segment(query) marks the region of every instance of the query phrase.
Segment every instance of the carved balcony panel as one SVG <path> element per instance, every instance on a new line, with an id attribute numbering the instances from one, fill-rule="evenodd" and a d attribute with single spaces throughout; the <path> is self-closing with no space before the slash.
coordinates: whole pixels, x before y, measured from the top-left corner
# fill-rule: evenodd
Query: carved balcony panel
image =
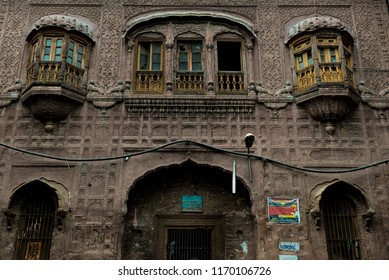
<path id="1" fill-rule="evenodd" d="M 176 75 L 176 89 L 177 93 L 191 93 L 200 94 L 204 93 L 204 91 L 203 72 L 177 72 Z"/>
<path id="2" fill-rule="evenodd" d="M 223 71 L 219 71 L 218 76 L 219 92 L 223 94 L 228 94 L 245 93 L 244 86 L 244 74 L 243 72 Z"/>

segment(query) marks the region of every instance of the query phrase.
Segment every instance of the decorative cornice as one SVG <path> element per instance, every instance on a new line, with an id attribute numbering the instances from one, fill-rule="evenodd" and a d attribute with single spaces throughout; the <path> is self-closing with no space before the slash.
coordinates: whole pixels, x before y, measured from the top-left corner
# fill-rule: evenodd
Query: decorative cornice
<path id="1" fill-rule="evenodd" d="M 316 16 L 307 18 L 291 26 L 288 26 L 286 30 L 286 35 L 283 42 L 287 43 L 295 36 L 304 32 L 312 32 L 324 28 L 331 28 L 336 29 L 340 31 L 347 31 L 352 36 L 351 32 L 347 29 L 346 25 L 336 18 L 327 16 Z"/>
<path id="2" fill-rule="evenodd" d="M 82 33 L 87 36 L 91 39 L 94 40 L 93 36 L 95 31 L 94 24 L 91 22 L 89 22 L 85 19 L 81 19 L 77 17 L 57 14 L 45 16 L 36 21 L 32 26 L 29 33 L 34 30 L 38 30 L 41 28 L 48 26 L 54 26 L 63 28 L 69 31 L 74 30 Z"/>
<path id="3" fill-rule="evenodd" d="M 199 114 L 203 113 L 210 114 L 251 114 L 254 110 L 256 101 L 255 97 L 243 96 L 189 96 L 155 96 L 133 95 L 126 98 L 125 103 L 126 109 L 128 114 L 135 113 L 154 113 L 167 114 L 172 113 L 195 114 Z"/>

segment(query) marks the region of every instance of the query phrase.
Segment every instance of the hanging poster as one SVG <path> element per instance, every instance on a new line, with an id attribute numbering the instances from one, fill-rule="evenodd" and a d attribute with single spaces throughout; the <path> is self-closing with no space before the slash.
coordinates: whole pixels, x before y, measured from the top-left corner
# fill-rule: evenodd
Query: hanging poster
<path id="1" fill-rule="evenodd" d="M 300 223 L 299 202 L 298 198 L 286 199 L 268 198 L 268 218 L 269 222 L 274 223 L 282 223 L 291 224 Z"/>
<path id="2" fill-rule="evenodd" d="M 203 210 L 203 199 L 201 195 L 182 195 L 182 212 L 202 212 Z"/>

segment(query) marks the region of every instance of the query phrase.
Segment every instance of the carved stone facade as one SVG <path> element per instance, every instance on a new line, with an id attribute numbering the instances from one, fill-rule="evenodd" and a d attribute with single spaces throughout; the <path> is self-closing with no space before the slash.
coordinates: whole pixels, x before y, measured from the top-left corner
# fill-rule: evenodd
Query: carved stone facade
<path id="1" fill-rule="evenodd" d="M 389 259 L 389 59 L 388 8 L 386 0 L 256 1 L 169 0 L 158 1 L 100 0 L 89 1 L 40 0 L 3 0 L 0 4 L 0 170 L 0 259 L 27 258 L 72 259 L 160 259 L 179 258 L 179 245 L 175 234 L 189 238 L 192 230 L 213 244 L 190 258 L 235 259 L 278 259 L 280 255 L 292 255 L 300 259 L 335 259 L 339 257 L 329 236 L 329 222 L 326 207 L 332 197 L 344 197 L 351 207 L 355 230 L 356 254 L 347 252 L 342 258 Z M 35 215 L 25 209 L 29 202 L 27 194 L 42 189 L 42 195 L 56 202 L 51 221 L 46 227 L 50 236 L 50 247 L 28 236 L 41 224 L 24 222 Z M 298 222 L 280 216 L 274 223 L 269 197 L 285 202 L 298 201 Z M 298 45 L 307 41 L 318 47 L 309 57 L 311 48 L 305 47 L 307 66 L 300 72 Z M 310 72 L 310 89 L 299 92 L 296 85 L 301 77 L 306 78 Z M 195 50 L 181 49 L 179 42 L 200 46 L 200 60 L 195 60 Z M 279 246 L 281 242 L 299 243 L 299 251 L 286 251 Z M 319 45 L 318 39 L 348 39 L 337 44 Z M 183 62 L 202 65 L 198 70 L 180 68 Z M 252 146 L 245 146 L 245 137 L 249 132 L 256 137 Z M 141 69 L 141 61 L 146 58 L 157 68 Z M 52 49 L 48 42 L 54 38 L 63 40 Z M 350 41 L 350 58 L 342 49 Z M 35 85 L 30 87 L 30 74 L 35 76 Z M 326 50 L 332 61 L 324 62 Z M 331 48 L 340 53 L 331 57 Z"/>

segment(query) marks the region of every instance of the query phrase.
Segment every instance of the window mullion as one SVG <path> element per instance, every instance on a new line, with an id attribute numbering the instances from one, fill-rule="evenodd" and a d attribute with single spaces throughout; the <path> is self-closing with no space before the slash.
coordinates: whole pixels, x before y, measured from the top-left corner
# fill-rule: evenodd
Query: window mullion
<path id="1" fill-rule="evenodd" d="M 311 39 L 310 43 L 312 48 L 312 56 L 313 60 L 315 77 L 316 77 L 316 82 L 317 84 L 321 82 L 320 68 L 319 61 L 319 56 L 318 51 L 317 40 L 316 36 L 312 36 Z"/>

